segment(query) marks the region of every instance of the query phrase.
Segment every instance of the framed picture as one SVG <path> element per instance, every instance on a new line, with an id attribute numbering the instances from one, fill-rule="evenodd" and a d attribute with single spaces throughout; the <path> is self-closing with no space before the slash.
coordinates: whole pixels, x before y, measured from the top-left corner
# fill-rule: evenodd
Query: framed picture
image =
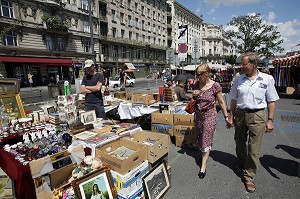
<path id="1" fill-rule="evenodd" d="M 88 131 L 84 131 L 75 135 L 74 136 L 78 139 L 82 140 L 86 140 L 90 138 L 95 136 L 96 134 L 97 136 L 97 133 Z"/>
<path id="2" fill-rule="evenodd" d="M 144 175 L 143 180 L 147 198 L 150 199 L 157 199 L 162 198 L 162 197 L 170 187 L 170 182 L 166 167 L 166 163 L 164 162 L 162 163 L 156 167 L 145 176 Z"/>
<path id="3" fill-rule="evenodd" d="M 81 122 L 85 124 L 85 125 L 91 123 L 93 123 L 97 121 L 95 110 L 90 110 L 92 111 L 87 111 L 80 114 L 80 118 Z"/>
<path id="4" fill-rule="evenodd" d="M 113 184 L 112 179 L 110 172 L 110 170 L 108 167 L 104 167 L 104 168 L 88 174 L 74 182 L 73 184 L 76 191 L 76 198 L 82 199 L 99 198 L 108 199 L 112 199 L 117 198 L 117 193 Z"/>
<path id="5" fill-rule="evenodd" d="M 14 78 L 0 78 L 0 95 L 7 94 L 16 94 L 20 93 L 20 79 Z"/>
<path id="6" fill-rule="evenodd" d="M 75 191 L 73 185 L 72 187 L 70 183 L 68 183 L 58 188 L 55 188 L 53 191 L 53 197 L 51 198 L 59 198 L 68 199 L 72 199 L 76 197 L 75 195 Z"/>
<path id="7" fill-rule="evenodd" d="M 0 95 L 0 104 L 3 105 L 4 109 L 4 112 L 8 114 L 11 120 L 12 119 L 18 118 L 22 118 L 26 117 L 26 116 L 20 94 L 7 94 L 3 95 Z"/>
<path id="8" fill-rule="evenodd" d="M 47 113 L 49 114 L 57 112 L 56 111 L 55 107 L 53 106 L 47 108 Z"/>

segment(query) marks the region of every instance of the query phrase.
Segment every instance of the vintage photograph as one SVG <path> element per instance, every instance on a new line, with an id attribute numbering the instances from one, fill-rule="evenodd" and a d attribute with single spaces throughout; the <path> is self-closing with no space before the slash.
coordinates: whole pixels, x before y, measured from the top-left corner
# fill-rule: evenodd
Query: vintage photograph
<path id="1" fill-rule="evenodd" d="M 147 195 L 149 199 L 158 199 L 162 197 L 170 187 L 170 182 L 166 167 L 166 163 L 164 162 L 163 162 L 146 175 L 143 179 L 144 185 L 146 189 Z"/>
<path id="2" fill-rule="evenodd" d="M 67 116 L 68 124 L 72 124 L 75 123 L 76 119 L 76 112 L 71 112 L 67 113 Z"/>
<path id="3" fill-rule="evenodd" d="M 20 79 L 12 78 L 0 78 L 0 95 L 5 94 L 18 94 L 20 91 Z"/>
<path id="4" fill-rule="evenodd" d="M 58 103 L 66 103 L 67 101 L 66 96 L 63 95 L 59 95 L 58 98 Z"/>
<path id="5" fill-rule="evenodd" d="M 80 118 L 82 123 L 87 124 L 92 123 L 97 121 L 95 110 L 91 110 L 91 111 L 84 112 L 80 114 Z"/>
<path id="6" fill-rule="evenodd" d="M 57 112 L 56 111 L 55 107 L 53 106 L 47 108 L 47 113 L 49 114 Z"/>
<path id="7" fill-rule="evenodd" d="M 107 174 L 109 173 L 104 170 L 100 170 L 90 176 L 86 177 L 82 179 L 78 182 L 76 183 L 78 187 L 79 198 L 86 199 L 113 199 L 114 197 L 111 180 L 108 179 L 109 175 Z"/>

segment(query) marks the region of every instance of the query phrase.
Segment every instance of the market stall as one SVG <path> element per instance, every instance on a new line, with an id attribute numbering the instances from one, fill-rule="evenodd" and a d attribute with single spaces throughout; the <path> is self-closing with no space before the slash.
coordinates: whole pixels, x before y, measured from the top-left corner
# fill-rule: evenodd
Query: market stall
<path id="1" fill-rule="evenodd" d="M 275 85 L 279 91 L 283 91 L 285 90 L 288 94 L 292 94 L 297 87 L 300 82 L 299 76 L 300 74 L 300 54 L 296 55 L 295 55 L 288 57 L 275 59 L 272 63 L 275 68 L 275 72 L 274 77 L 275 81 Z"/>

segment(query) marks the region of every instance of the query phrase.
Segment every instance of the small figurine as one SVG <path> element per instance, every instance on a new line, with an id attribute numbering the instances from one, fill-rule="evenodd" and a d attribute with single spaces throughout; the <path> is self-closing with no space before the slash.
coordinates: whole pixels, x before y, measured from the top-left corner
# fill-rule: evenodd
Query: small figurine
<path id="1" fill-rule="evenodd" d="M 94 171 L 95 170 L 102 168 L 103 164 L 102 166 L 102 161 L 99 157 L 95 157 L 92 161 L 91 167 Z"/>

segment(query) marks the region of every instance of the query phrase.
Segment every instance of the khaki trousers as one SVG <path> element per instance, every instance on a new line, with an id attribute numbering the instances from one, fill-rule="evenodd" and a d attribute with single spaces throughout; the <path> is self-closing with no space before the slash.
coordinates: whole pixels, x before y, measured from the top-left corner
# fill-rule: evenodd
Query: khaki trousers
<path id="1" fill-rule="evenodd" d="M 266 122 L 265 111 L 261 110 L 256 112 L 245 112 L 244 110 L 237 108 L 235 112 L 235 134 L 234 138 L 236 143 L 236 154 L 239 160 L 244 164 L 245 168 L 244 178 L 249 178 L 253 179 L 256 173 L 258 166 L 260 154 L 260 150 L 263 137 L 265 130 Z"/>

